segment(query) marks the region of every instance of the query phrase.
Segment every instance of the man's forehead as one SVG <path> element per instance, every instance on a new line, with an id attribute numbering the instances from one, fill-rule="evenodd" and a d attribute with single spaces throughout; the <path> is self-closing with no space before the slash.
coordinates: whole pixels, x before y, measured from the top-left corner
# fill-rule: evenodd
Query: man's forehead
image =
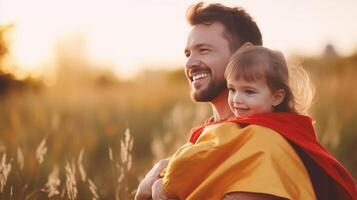
<path id="1" fill-rule="evenodd" d="M 216 22 L 209 25 L 203 24 L 194 25 L 188 35 L 187 40 L 186 46 L 187 48 L 194 47 L 200 45 L 200 46 L 205 45 L 209 45 L 214 46 L 215 43 L 220 40 L 224 40 L 224 27 L 221 23 L 217 22 Z"/>

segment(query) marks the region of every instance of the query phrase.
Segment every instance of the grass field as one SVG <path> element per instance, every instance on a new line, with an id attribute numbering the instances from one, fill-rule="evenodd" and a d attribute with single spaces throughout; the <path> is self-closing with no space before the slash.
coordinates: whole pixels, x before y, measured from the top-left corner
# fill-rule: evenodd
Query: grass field
<path id="1" fill-rule="evenodd" d="M 0 97 L 0 199 L 132 199 L 138 183 L 155 161 L 171 154 L 179 145 L 183 144 L 190 129 L 201 122 L 210 115 L 209 106 L 202 104 L 194 104 L 190 101 L 188 87 L 181 71 L 157 73 L 154 77 L 138 77 L 135 81 L 106 84 L 74 82 L 59 79 L 57 84 L 34 91 L 16 92 Z M 316 87 L 316 96 L 311 112 L 315 120 L 319 139 L 351 172 L 357 178 L 357 152 L 355 147 L 357 143 L 357 92 L 355 88 L 357 73 L 357 54 L 343 58 L 308 58 L 302 62 L 311 75 Z"/>

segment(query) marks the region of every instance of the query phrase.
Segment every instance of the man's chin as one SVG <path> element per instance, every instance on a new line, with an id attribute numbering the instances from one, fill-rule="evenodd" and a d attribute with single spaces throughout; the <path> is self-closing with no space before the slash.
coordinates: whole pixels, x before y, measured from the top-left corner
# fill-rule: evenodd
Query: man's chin
<path id="1" fill-rule="evenodd" d="M 217 84 L 215 85 L 212 83 L 208 85 L 205 87 L 201 87 L 198 89 L 192 88 L 191 86 L 191 97 L 194 101 L 199 102 L 210 102 L 220 95 L 222 91 L 224 91 L 226 87 L 226 83 L 225 82 L 221 82 L 221 84 Z"/>
<path id="2" fill-rule="evenodd" d="M 210 100 L 200 97 L 195 96 L 191 96 L 191 99 L 196 102 L 209 102 Z"/>
<path id="3" fill-rule="evenodd" d="M 191 99 L 196 102 L 209 102 L 213 99 L 215 95 L 210 94 L 206 91 L 204 92 L 192 91 L 191 94 Z"/>

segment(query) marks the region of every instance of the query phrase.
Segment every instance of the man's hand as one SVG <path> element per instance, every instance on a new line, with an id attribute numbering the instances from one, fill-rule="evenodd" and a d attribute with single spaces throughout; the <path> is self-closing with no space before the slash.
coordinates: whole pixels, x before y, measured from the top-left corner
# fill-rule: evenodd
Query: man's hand
<path id="1" fill-rule="evenodd" d="M 285 200 L 287 199 L 275 196 L 268 194 L 255 193 L 245 192 L 233 192 L 225 195 L 222 200 Z"/>
<path id="2" fill-rule="evenodd" d="M 169 198 L 163 189 L 162 182 L 162 178 L 161 178 L 156 181 L 155 182 L 152 187 L 152 199 L 155 200 L 174 200 L 176 199 L 170 198 Z"/>
<path id="3" fill-rule="evenodd" d="M 159 176 L 163 169 L 168 165 L 169 159 L 165 159 L 161 160 L 153 166 L 153 168 L 147 173 L 145 177 L 140 183 L 138 187 L 137 192 L 135 196 L 135 200 L 151 200 L 152 198 L 152 189 L 153 185 L 159 178 Z"/>

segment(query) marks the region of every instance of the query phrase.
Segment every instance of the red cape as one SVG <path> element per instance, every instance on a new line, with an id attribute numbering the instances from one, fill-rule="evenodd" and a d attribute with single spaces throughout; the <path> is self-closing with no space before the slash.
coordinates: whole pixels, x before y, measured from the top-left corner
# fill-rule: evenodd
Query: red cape
<path id="1" fill-rule="evenodd" d="M 247 117 L 237 117 L 218 122 L 206 122 L 205 125 L 192 129 L 189 140 L 191 143 L 195 143 L 205 127 L 209 125 L 225 122 L 234 122 L 243 125 L 253 124 L 267 127 L 277 132 L 290 142 L 303 161 L 309 173 L 318 200 L 323 200 L 327 199 L 336 200 L 357 200 L 357 190 L 356 185 L 352 177 L 346 169 L 318 142 L 312 123 L 312 119 L 310 117 L 291 113 L 285 113 L 270 113 L 258 114 Z"/>

